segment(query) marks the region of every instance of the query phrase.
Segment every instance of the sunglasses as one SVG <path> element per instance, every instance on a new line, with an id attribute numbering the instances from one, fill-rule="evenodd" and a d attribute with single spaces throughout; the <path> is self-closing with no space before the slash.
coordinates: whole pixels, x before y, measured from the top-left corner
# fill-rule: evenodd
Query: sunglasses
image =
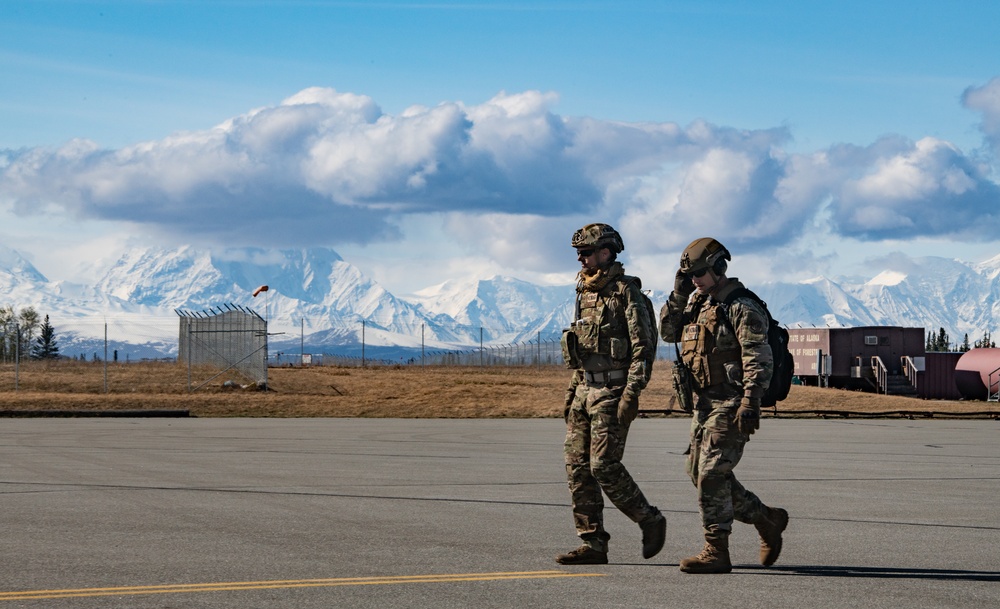
<path id="1" fill-rule="evenodd" d="M 689 277 L 699 278 L 703 276 L 707 273 L 709 269 L 703 268 L 704 269 L 699 269 L 688 273 Z"/>
<path id="2" fill-rule="evenodd" d="M 596 249 L 578 249 L 577 252 L 578 252 L 578 256 L 587 257 L 591 256 L 595 253 Z"/>

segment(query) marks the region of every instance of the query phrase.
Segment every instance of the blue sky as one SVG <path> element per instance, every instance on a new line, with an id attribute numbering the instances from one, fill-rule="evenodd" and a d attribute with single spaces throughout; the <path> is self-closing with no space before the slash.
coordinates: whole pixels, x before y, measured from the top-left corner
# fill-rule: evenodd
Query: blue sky
<path id="1" fill-rule="evenodd" d="M 855 274 L 889 259 L 930 254 L 980 261 L 1000 254 L 997 169 L 1000 134 L 1000 5 L 995 2 L 331 2 L 7 0 L 0 7 L 0 243 L 24 253 L 51 279 L 89 281 L 128 244 L 195 245 L 215 248 L 329 246 L 398 294 L 472 272 L 506 274 L 534 281 L 568 281 L 577 265 L 567 242 L 574 229 L 590 220 L 612 222 L 626 237 L 625 264 L 651 287 L 668 289 L 679 251 L 693 238 L 713 234 L 734 250 L 734 274 L 757 281 Z"/>

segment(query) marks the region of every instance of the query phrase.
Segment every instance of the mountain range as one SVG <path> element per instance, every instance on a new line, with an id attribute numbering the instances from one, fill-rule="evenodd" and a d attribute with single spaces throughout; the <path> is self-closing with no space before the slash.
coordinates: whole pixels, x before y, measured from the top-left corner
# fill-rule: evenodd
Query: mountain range
<path id="1" fill-rule="evenodd" d="M 270 349 L 353 355 L 366 348 L 372 353 L 409 353 L 426 348 L 442 350 L 475 348 L 482 344 L 508 344 L 555 339 L 572 318 L 574 285 L 541 286 L 504 276 L 458 278 L 405 296 L 394 295 L 329 248 L 269 250 L 251 248 L 215 253 L 190 247 L 171 249 L 140 247 L 128 250 L 92 285 L 48 281 L 21 253 L 0 246 L 0 306 L 32 307 L 42 316 L 50 316 L 62 354 L 101 357 L 106 335 L 111 348 L 130 358 L 177 356 L 178 313 L 206 315 L 234 306 L 252 310 L 269 321 Z M 906 272 L 885 269 L 868 278 L 818 278 L 797 283 L 769 283 L 752 286 L 767 303 L 773 315 L 788 327 L 844 327 L 882 325 L 944 329 L 956 343 L 967 333 L 973 342 L 1000 322 L 1000 260 L 998 256 L 981 264 L 936 257 L 911 258 Z M 650 295 L 657 306 L 665 300 L 667 293 L 654 290 Z"/>

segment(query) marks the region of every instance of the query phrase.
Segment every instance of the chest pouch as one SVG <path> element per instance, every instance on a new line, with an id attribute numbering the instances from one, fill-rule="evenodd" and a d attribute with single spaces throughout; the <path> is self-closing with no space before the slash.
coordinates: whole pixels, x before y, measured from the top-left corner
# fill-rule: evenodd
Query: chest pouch
<path id="1" fill-rule="evenodd" d="M 724 322 L 719 307 L 704 307 L 699 317 L 698 322 L 685 326 L 682 336 L 682 358 L 690 368 L 693 379 L 698 386 L 703 389 L 729 381 L 729 376 L 726 369 L 726 363 L 740 360 L 740 349 L 736 340 L 726 341 L 734 344 L 723 348 L 717 341 Z"/>
<path id="2" fill-rule="evenodd" d="M 563 330 L 561 341 L 561 348 L 565 366 L 570 369 L 580 369 L 582 362 L 579 352 L 579 347 L 576 333 L 573 328 L 568 328 Z"/>
<path id="3" fill-rule="evenodd" d="M 605 307 L 603 301 L 596 292 L 584 292 L 580 298 L 580 310 L 579 319 L 573 324 L 572 328 L 576 336 L 579 356 L 582 358 L 592 354 L 601 353 L 601 323 Z"/>

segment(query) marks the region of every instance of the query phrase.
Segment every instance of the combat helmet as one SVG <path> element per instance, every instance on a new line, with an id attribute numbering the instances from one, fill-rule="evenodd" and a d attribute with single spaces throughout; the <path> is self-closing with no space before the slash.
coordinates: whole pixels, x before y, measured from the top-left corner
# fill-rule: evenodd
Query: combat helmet
<path id="1" fill-rule="evenodd" d="M 576 231 L 572 237 L 571 243 L 573 248 L 607 248 L 612 252 L 617 254 L 624 250 L 624 244 L 620 235 L 614 228 L 607 224 L 599 223 L 591 223 Z"/>
<path id="2" fill-rule="evenodd" d="M 731 260 L 730 252 L 721 243 L 714 239 L 705 237 L 697 239 L 689 244 L 682 253 L 680 261 L 680 271 L 689 274 L 704 270 L 711 270 L 717 275 L 723 275 L 727 268 L 727 261 Z"/>

